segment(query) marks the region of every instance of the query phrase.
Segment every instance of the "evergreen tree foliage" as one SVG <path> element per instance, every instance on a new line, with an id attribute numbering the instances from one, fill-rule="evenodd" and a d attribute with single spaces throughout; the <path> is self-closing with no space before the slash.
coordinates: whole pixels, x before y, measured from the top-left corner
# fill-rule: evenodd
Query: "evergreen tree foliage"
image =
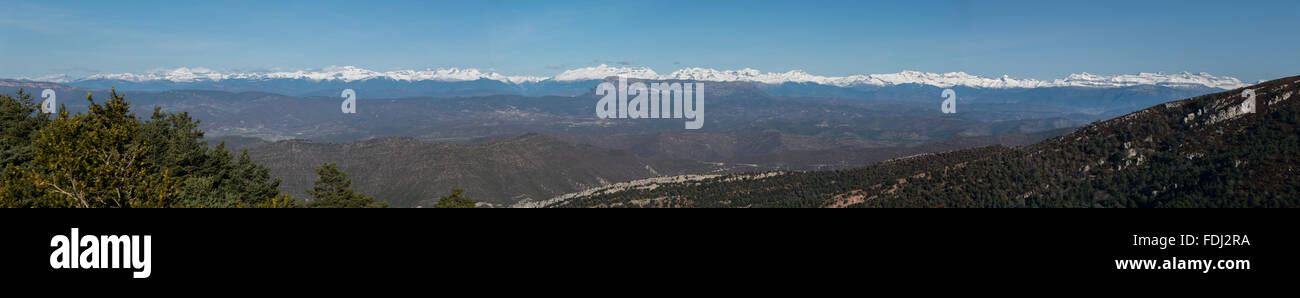
<path id="1" fill-rule="evenodd" d="M 463 190 L 459 188 L 454 188 L 451 195 L 441 197 L 439 201 L 435 204 L 434 208 L 476 208 L 475 202 L 472 198 L 462 195 Z"/>
<path id="2" fill-rule="evenodd" d="M 30 94 L 20 89 L 15 96 L 0 95 L 0 165 L 27 166 L 31 162 L 33 150 L 32 141 L 37 136 L 37 132 L 49 124 L 49 115 L 41 112 L 37 104 L 33 100 Z"/>
<path id="3" fill-rule="evenodd" d="M 354 192 L 351 186 L 351 182 L 346 173 L 338 168 L 335 163 L 326 163 L 316 170 L 319 176 L 315 183 L 315 187 L 307 192 L 315 198 L 310 203 L 310 207 L 319 208 L 384 208 L 388 206 L 387 202 L 378 202 L 372 197 Z"/>
<path id="4" fill-rule="evenodd" d="M 270 176 L 268 168 L 252 161 L 245 151 L 236 159 L 221 145 L 209 150 L 197 122 L 186 113 L 164 113 L 157 107 L 148 121 L 139 120 L 131 111 L 125 97 L 112 90 L 108 101 L 98 105 L 88 93 L 89 113 L 70 115 L 64 108 L 52 121 L 47 114 L 41 114 L 29 95 L 20 91 L 16 97 L 0 96 L 0 140 L 0 168 L 0 207 L 295 207 L 294 198 L 279 194 L 279 179 Z"/>
<path id="5" fill-rule="evenodd" d="M 41 192 L 30 198 L 35 206 L 75 207 L 170 207 L 176 203 L 176 184 L 168 171 L 151 162 L 149 155 L 157 153 L 158 148 L 138 137 L 141 126 L 122 96 L 113 92 L 105 103 L 97 105 L 89 94 L 90 113 L 72 116 L 64 109 L 48 126 L 40 130 L 33 144 L 35 148 L 31 167 L 19 170 L 17 183 L 6 183 L 5 186 L 34 185 Z"/>
<path id="6" fill-rule="evenodd" d="M 19 200 L 15 198 L 33 198 L 40 192 L 32 183 L 18 183 L 20 170 L 31 166 L 35 147 L 33 141 L 38 136 L 38 132 L 50 123 L 50 115 L 40 111 L 38 104 L 34 102 L 30 94 L 20 89 L 15 96 L 0 95 L 0 207 L 28 207 L 32 200 Z"/>

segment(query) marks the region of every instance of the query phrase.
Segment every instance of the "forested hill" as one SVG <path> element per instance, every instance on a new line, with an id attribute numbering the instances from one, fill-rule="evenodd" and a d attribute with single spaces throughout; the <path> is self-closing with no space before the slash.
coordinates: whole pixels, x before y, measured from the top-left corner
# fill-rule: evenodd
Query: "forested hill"
<path id="1" fill-rule="evenodd" d="M 569 197 L 551 202 L 550 207 L 1291 207 L 1300 206 L 1300 141 L 1300 105 L 1297 101 L 1300 77 L 1289 77 L 1235 90 L 1165 103 L 1113 119 L 1092 124 L 1071 133 L 1032 145 L 1015 148 L 993 146 L 906 157 L 851 170 L 800 172 L 753 176 L 723 176 L 679 182 L 646 184 L 634 187 Z"/>

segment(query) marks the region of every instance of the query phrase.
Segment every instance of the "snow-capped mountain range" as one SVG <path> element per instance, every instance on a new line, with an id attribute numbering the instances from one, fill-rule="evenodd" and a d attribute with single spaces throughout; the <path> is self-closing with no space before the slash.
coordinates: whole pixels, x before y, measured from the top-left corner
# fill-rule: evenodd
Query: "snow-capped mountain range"
<path id="1" fill-rule="evenodd" d="M 556 76 L 556 80 L 587 80 L 619 75 L 635 78 L 652 79 L 670 79 L 712 81 L 743 81 L 770 84 L 795 83 L 811 83 L 841 87 L 864 86 L 887 86 L 907 84 L 919 84 L 946 88 L 956 86 L 979 88 L 1030 88 L 1053 87 L 1095 87 L 1102 88 L 1144 85 L 1179 86 L 1201 86 L 1224 89 L 1232 89 L 1248 85 L 1235 78 L 1224 76 L 1214 76 L 1207 73 L 1193 74 L 1184 72 L 1179 74 L 1141 73 L 1134 75 L 1096 75 L 1087 73 L 1073 74 L 1065 78 L 1048 81 L 1033 79 L 1019 79 L 1005 76 L 994 78 L 971 75 L 963 72 L 933 73 L 906 71 L 890 74 L 875 74 L 834 77 L 814 75 L 801 70 L 794 70 L 783 73 L 762 72 L 754 69 L 730 70 L 721 71 L 703 68 L 685 68 L 666 75 L 660 75 L 648 68 L 610 67 L 606 65 L 566 71 Z"/>
<path id="2" fill-rule="evenodd" d="M 219 81 L 237 79 L 251 80 L 294 79 L 317 81 L 333 81 L 337 80 L 349 82 L 383 78 L 402 81 L 469 81 L 485 79 L 511 83 L 537 82 L 548 78 L 544 77 L 522 76 L 507 76 L 492 72 L 483 72 L 476 69 L 462 69 L 456 68 L 416 70 L 403 70 L 379 72 L 352 66 L 332 66 L 319 69 L 290 71 L 235 73 L 222 73 L 203 67 L 190 68 L 184 67 L 168 70 L 161 70 L 139 74 L 128 73 L 112 74 L 96 74 L 74 81 L 99 80 L 120 80 L 133 82 L 166 81 L 181 83 L 208 81 Z"/>
<path id="3" fill-rule="evenodd" d="M 341 82 L 352 82 L 379 79 L 414 82 L 424 81 L 455 82 L 489 80 L 512 84 L 523 84 L 547 81 L 568 82 L 597 80 L 620 75 L 632 78 L 658 80 L 686 80 L 760 83 L 765 84 L 808 83 L 840 87 L 871 86 L 888 86 L 908 84 L 928 85 L 945 88 L 956 86 L 979 88 L 1013 88 L 1080 87 L 1107 88 L 1149 85 L 1176 87 L 1205 87 L 1223 89 L 1233 89 L 1248 85 L 1233 77 L 1212 75 L 1207 73 L 1147 73 L 1116 75 L 1073 74 L 1064 78 L 1047 81 L 1029 78 L 997 77 L 983 77 L 962 72 L 934 73 L 910 71 L 888 74 L 870 74 L 843 76 L 819 76 L 798 69 L 782 73 L 766 72 L 748 68 L 739 70 L 719 70 L 703 68 L 685 68 L 663 75 L 644 67 L 615 67 L 603 65 L 567 70 L 553 77 L 533 76 L 511 76 L 469 68 L 447 68 L 416 70 L 375 71 L 352 66 L 334 66 L 317 69 L 291 71 L 237 72 L 224 73 L 201 67 L 190 68 L 162 69 L 145 73 L 96 74 L 77 79 L 61 74 L 26 79 L 36 81 L 67 83 L 102 80 L 108 81 L 193 83 L 198 82 L 218 82 L 228 80 L 271 80 L 280 79 Z"/>

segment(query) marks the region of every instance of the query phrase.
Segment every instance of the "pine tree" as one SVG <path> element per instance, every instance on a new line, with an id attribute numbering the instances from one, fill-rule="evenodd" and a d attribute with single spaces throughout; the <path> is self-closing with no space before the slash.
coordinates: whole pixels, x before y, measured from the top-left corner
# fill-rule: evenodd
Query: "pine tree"
<path id="1" fill-rule="evenodd" d="M 38 107 L 29 94 L 20 89 L 14 97 L 0 94 L 0 169 L 10 166 L 27 166 L 32 161 L 32 152 L 34 148 L 31 141 L 37 136 L 37 132 L 49 124 L 49 115 L 40 112 Z"/>
<path id="2" fill-rule="evenodd" d="M 177 191 L 175 182 L 167 171 L 150 162 L 149 156 L 156 153 L 156 147 L 137 138 L 141 125 L 122 96 L 113 91 L 105 104 L 96 104 L 88 93 L 90 113 L 72 116 L 64 109 L 48 127 L 40 130 L 34 144 L 33 166 L 29 169 L 20 170 L 22 177 L 17 178 L 18 183 L 11 182 L 7 185 L 33 185 L 43 192 L 33 200 L 39 206 L 88 207 L 166 207 L 174 205 Z"/>
<path id="3" fill-rule="evenodd" d="M 178 181 L 180 192 L 180 204 L 189 207 L 210 207 L 225 208 L 267 205 L 275 206 L 270 201 L 278 200 L 280 179 L 271 177 L 267 167 L 252 162 L 245 151 L 237 158 L 231 156 L 222 143 L 212 149 L 207 149 L 207 143 L 202 141 L 205 133 L 197 128 L 201 121 L 192 118 L 186 113 L 164 113 L 156 106 L 153 114 L 142 130 L 140 138 L 160 147 L 158 154 L 151 155 L 151 160 L 170 172 Z"/>
<path id="4" fill-rule="evenodd" d="M 454 188 L 451 195 L 441 197 L 439 201 L 435 204 L 434 208 L 476 208 L 476 202 L 467 196 L 462 195 L 463 190 L 459 188 Z"/>
<path id="5" fill-rule="evenodd" d="M 39 130 L 45 127 L 50 123 L 49 114 L 40 112 L 38 106 L 32 99 L 31 95 L 20 89 L 15 96 L 0 95 L 0 207 L 31 207 L 33 199 L 41 193 L 32 183 L 21 183 L 21 174 L 20 170 L 31 166 L 35 149 L 34 140 L 38 135 Z"/>
<path id="6" fill-rule="evenodd" d="M 326 163 L 316 170 L 319 177 L 315 182 L 315 187 L 307 192 L 316 199 L 310 202 L 310 207 L 321 208 L 380 208 L 387 207 L 387 202 L 376 203 L 374 198 L 363 194 L 355 193 L 351 186 L 351 182 L 348 178 L 346 173 L 341 170 L 333 163 Z"/>
<path id="7" fill-rule="evenodd" d="M 245 152 L 236 159 L 221 145 L 209 151 L 197 122 L 185 113 L 167 114 L 156 108 L 149 121 L 141 121 L 129 112 L 129 103 L 114 91 L 103 105 L 96 104 L 89 94 L 90 113 L 70 116 L 65 109 L 52 121 L 40 113 L 28 94 L 19 91 L 17 98 L 0 95 L 0 140 L 0 161 L 4 162 L 0 174 L 0 207 L 293 207 L 297 205 L 293 198 L 279 193 L 280 180 L 270 176 L 268 168 L 252 161 Z"/>

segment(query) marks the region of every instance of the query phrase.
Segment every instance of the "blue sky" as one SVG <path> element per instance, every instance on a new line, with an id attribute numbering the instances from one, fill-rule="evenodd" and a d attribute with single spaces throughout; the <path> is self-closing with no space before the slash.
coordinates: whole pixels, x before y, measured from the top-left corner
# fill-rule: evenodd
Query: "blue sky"
<path id="1" fill-rule="evenodd" d="M 1053 79 L 1072 73 L 1202 72 L 1233 76 L 1248 82 L 1300 74 L 1300 5 L 1300 1 L 628 1 L 409 1 L 0 1 L 6 11 L 0 21 L 0 77 L 8 78 L 66 73 L 78 76 L 93 73 L 142 72 L 157 68 L 204 67 L 225 71 L 290 70 L 348 64 L 376 70 L 471 67 L 514 75 L 554 75 L 563 70 L 601 64 L 643 66 L 665 73 L 684 67 L 735 69 L 749 67 L 775 73 L 799 68 L 819 75 L 843 75 L 914 70 L 933 72 L 963 71 L 979 75 Z"/>

